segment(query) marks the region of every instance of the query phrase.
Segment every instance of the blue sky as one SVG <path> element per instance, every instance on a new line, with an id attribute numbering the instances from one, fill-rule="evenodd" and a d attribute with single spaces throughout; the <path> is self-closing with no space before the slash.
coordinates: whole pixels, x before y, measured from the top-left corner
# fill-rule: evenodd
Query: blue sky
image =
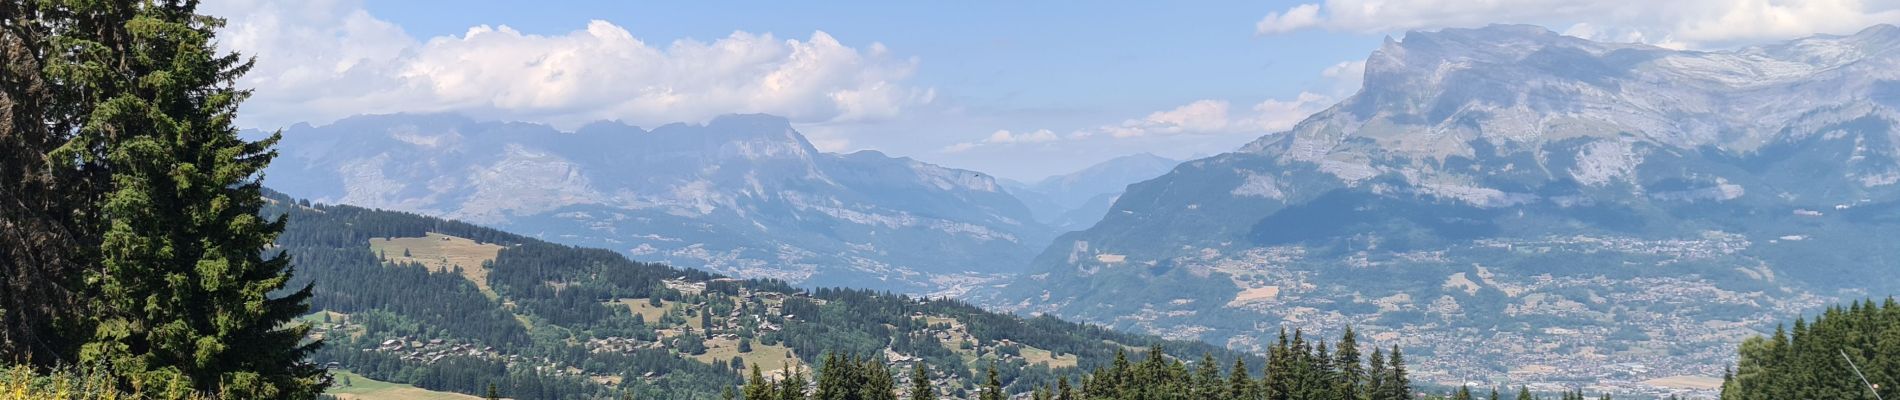
<path id="1" fill-rule="evenodd" d="M 356 113 L 459 112 L 482 118 L 543 122 L 570 128 L 591 120 L 618 119 L 649 127 L 669 122 L 697 122 L 722 113 L 763 112 L 787 116 L 823 150 L 874 150 L 1023 180 L 1067 172 L 1110 158 L 1144 151 L 1179 158 L 1223 152 L 1294 123 L 1357 90 L 1358 64 L 1386 38 L 1409 30 L 1526 22 L 1587 38 L 1692 48 L 1720 48 L 1822 33 L 1847 33 L 1873 23 L 1900 21 L 1900 0 L 1684 0 L 1666 3 L 1632 0 L 1407 1 L 1365 0 L 1229 1 L 1192 2 L 690 2 L 430 0 L 210 0 L 205 10 L 232 19 L 224 35 L 226 47 L 260 57 L 257 71 L 240 83 L 258 89 L 240 123 L 266 129 L 302 122 L 324 123 Z"/>

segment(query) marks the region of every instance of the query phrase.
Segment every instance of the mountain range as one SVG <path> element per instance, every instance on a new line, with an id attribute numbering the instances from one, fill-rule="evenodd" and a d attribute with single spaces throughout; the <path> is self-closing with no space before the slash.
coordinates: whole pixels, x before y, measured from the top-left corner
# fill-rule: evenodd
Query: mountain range
<path id="1" fill-rule="evenodd" d="M 614 249 L 635 257 L 753 278 L 772 278 L 794 283 L 923 292 L 959 287 L 1021 266 L 1055 234 L 988 175 L 868 151 L 840 154 L 819 152 L 783 118 L 763 115 L 727 115 L 703 124 L 671 124 L 648 130 L 612 122 L 593 123 L 570 132 L 536 124 L 475 121 L 459 115 L 358 116 L 323 126 L 298 125 L 283 132 L 279 158 L 267 172 L 275 190 L 320 201 L 391 209 L 467 220 L 563 243 Z"/>
<path id="2" fill-rule="evenodd" d="M 1733 358 L 1732 343 L 1827 303 L 1900 290 L 1900 277 L 1886 272 L 1900 256 L 1900 246 L 1885 239 L 1900 232 L 1900 30 L 1883 24 L 1849 36 L 1822 36 L 1726 51 L 1684 51 L 1639 44 L 1593 42 L 1529 25 L 1412 32 L 1369 55 L 1360 92 L 1282 132 L 1267 135 L 1230 153 L 1185 162 L 1164 176 L 1129 186 L 1097 225 L 1058 237 L 1018 282 L 973 296 L 1001 309 L 1057 315 L 1184 338 L 1258 349 L 1279 326 L 1354 327 L 1378 337 L 1397 338 L 1419 354 L 1421 379 L 1449 383 L 1582 381 L 1632 388 L 1669 384 L 1671 376 L 1714 377 Z"/>
<path id="3" fill-rule="evenodd" d="M 782 117 L 739 115 L 648 129 L 602 121 L 567 132 L 536 124 L 485 122 L 449 115 L 365 116 L 287 130 L 268 183 L 293 196 L 463 219 L 562 243 L 608 248 L 641 259 L 809 286 L 846 286 L 958 296 L 1001 310 L 1059 316 L 1243 349 L 1263 349 L 1280 326 L 1325 334 L 1350 324 L 1376 340 L 1400 343 L 1416 356 L 1420 380 L 1448 384 L 1588 381 L 1625 390 L 1704 385 L 1733 359 L 1732 343 L 1840 299 L 1893 292 L 1900 280 L 1881 268 L 1900 257 L 1900 247 L 1879 239 L 1900 233 L 1900 38 L 1900 28 L 1882 25 L 1848 36 L 1823 36 L 1724 51 L 1692 51 L 1579 39 L 1529 25 L 1412 32 L 1369 55 L 1360 92 L 1282 132 L 1268 134 L 1230 153 L 1181 162 L 1146 154 L 1118 158 L 1079 172 L 1026 184 L 871 151 L 820 153 Z"/>
<path id="4" fill-rule="evenodd" d="M 1061 232 L 1085 229 L 1095 224 L 1105 215 L 1109 207 L 1128 185 L 1162 176 L 1181 162 L 1149 153 L 1139 153 L 1113 158 L 1071 173 L 1047 177 L 1032 184 L 1005 179 L 1000 181 L 1008 192 L 1023 202 L 1038 221 Z"/>
<path id="5" fill-rule="evenodd" d="M 946 398 L 970 398 L 986 377 L 1000 376 L 1007 391 L 1021 393 L 1117 363 L 1129 349 L 1151 348 L 1173 359 L 1215 358 L 1217 368 L 1241 361 L 1257 367 L 1267 365 L 1262 357 L 1195 342 L 1172 341 L 1042 317 L 1026 318 L 989 312 L 953 299 L 925 299 L 858 289 L 799 290 L 777 281 L 735 279 L 705 272 L 631 260 L 616 251 L 565 246 L 466 223 L 399 212 L 309 202 L 271 192 L 264 214 L 289 218 L 277 246 L 297 262 L 291 288 L 309 287 L 311 312 L 296 321 L 324 343 L 310 357 L 339 376 L 331 391 L 346 398 L 469 398 L 486 392 L 521 399 L 716 398 L 742 383 L 753 370 L 778 378 L 794 372 L 810 378 L 833 367 L 828 357 L 861 357 L 908 383 L 914 368 L 923 368 L 936 391 Z M 436 391 L 428 394 L 396 383 Z"/>

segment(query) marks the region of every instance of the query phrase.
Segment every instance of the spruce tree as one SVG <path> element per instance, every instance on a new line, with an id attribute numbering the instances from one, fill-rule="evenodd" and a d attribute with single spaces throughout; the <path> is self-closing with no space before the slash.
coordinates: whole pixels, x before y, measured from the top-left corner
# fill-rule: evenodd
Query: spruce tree
<path id="1" fill-rule="evenodd" d="M 937 398 L 934 387 L 928 375 L 926 364 L 920 361 L 914 364 L 910 377 L 910 400 L 936 400 Z"/>
<path id="2" fill-rule="evenodd" d="M 53 156 L 88 120 L 100 92 L 95 86 L 110 83 L 106 78 L 81 72 L 105 71 L 107 62 L 116 58 L 93 37 L 111 29 L 78 29 L 80 22 L 110 24 L 58 9 L 44 10 L 47 2 L 27 1 L 0 1 L 0 362 L 45 368 L 76 363 L 80 340 L 90 334 L 90 319 L 77 310 L 84 302 L 84 270 L 97 264 L 98 233 L 96 195 L 109 178 L 91 165 Z M 53 51 L 64 41 L 92 44 L 69 52 Z"/>
<path id="3" fill-rule="evenodd" d="M 779 400 L 806 400 L 806 388 L 809 383 L 805 377 L 802 371 L 794 367 L 787 367 L 784 373 L 786 378 L 779 384 L 777 385 L 779 390 L 778 397 Z"/>
<path id="4" fill-rule="evenodd" d="M 1527 386 L 1521 386 L 1516 397 L 1515 396 L 1515 400 L 1536 400 L 1536 396 L 1531 393 Z"/>
<path id="5" fill-rule="evenodd" d="M 1211 353 L 1206 353 L 1200 362 L 1196 364 L 1195 369 L 1192 395 L 1198 398 L 1224 398 L 1224 381 L 1221 377 L 1217 361 Z"/>
<path id="6" fill-rule="evenodd" d="M 773 400 L 774 396 L 773 389 L 765 379 L 758 365 L 754 364 L 751 368 L 750 375 L 742 391 L 742 398 L 745 400 Z"/>
<path id="7" fill-rule="evenodd" d="M 1413 396 L 1407 371 L 1404 364 L 1402 351 L 1395 345 L 1391 347 L 1391 350 L 1388 361 L 1391 363 L 1388 373 L 1389 378 L 1388 389 L 1394 394 L 1393 398 L 1402 399 L 1411 399 Z"/>
<path id="8" fill-rule="evenodd" d="M 1082 400 L 1077 397 L 1072 388 L 1068 377 L 1064 376 L 1058 379 L 1058 383 L 1057 390 L 1054 396 L 1055 400 Z"/>
<path id="9" fill-rule="evenodd" d="M 1390 399 L 1392 395 L 1389 390 L 1388 370 L 1383 350 L 1375 347 L 1373 353 L 1369 355 L 1367 377 L 1363 391 L 1367 399 L 1380 400 Z"/>
<path id="10" fill-rule="evenodd" d="M 1365 379 L 1365 371 L 1361 364 L 1361 357 L 1359 351 L 1355 332 L 1351 326 L 1347 326 L 1335 350 L 1333 363 L 1339 374 L 1339 388 L 1335 397 L 1339 399 L 1358 399 L 1361 395 L 1361 388 Z"/>
<path id="11" fill-rule="evenodd" d="M 1236 399 L 1255 399 L 1255 382 L 1249 375 L 1248 367 L 1245 363 L 1244 359 L 1237 358 L 1230 374 L 1226 393 L 1227 398 Z"/>
<path id="12" fill-rule="evenodd" d="M 987 372 L 987 378 L 981 393 L 979 395 L 979 400 L 1002 400 L 1006 398 L 1002 391 L 1002 385 L 999 378 L 996 365 L 992 362 Z"/>
<path id="13" fill-rule="evenodd" d="M 868 357 L 859 363 L 859 370 L 857 374 L 862 379 L 862 383 L 858 389 L 858 399 L 867 400 L 898 400 L 896 393 L 896 381 L 884 364 L 873 358 Z"/>
<path id="14" fill-rule="evenodd" d="M 322 370 L 305 359 L 318 343 L 304 343 L 305 326 L 288 322 L 307 311 L 308 286 L 276 298 L 271 295 L 286 286 L 291 273 L 290 260 L 270 248 L 285 221 L 262 218 L 261 172 L 273 157 L 277 136 L 254 142 L 240 139 L 232 122 L 239 104 L 249 93 L 232 86 L 251 65 L 249 59 L 217 50 L 213 37 L 223 21 L 196 14 L 196 1 L 67 2 L 42 9 L 53 18 L 69 18 L 85 28 L 60 43 L 76 51 L 61 53 L 68 65 L 95 103 L 74 137 L 50 156 L 95 177 L 96 201 L 71 207 L 97 211 L 97 266 L 86 275 L 88 303 L 84 310 L 97 320 L 79 353 L 81 363 L 108 365 L 121 378 L 161 397 L 179 397 L 195 391 L 230 398 L 313 397 L 330 383 Z"/>

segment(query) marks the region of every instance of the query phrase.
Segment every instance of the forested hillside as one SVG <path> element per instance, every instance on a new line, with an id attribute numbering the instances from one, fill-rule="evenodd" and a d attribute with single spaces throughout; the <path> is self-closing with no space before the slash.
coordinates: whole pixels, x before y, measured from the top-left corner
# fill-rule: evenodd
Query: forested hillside
<path id="1" fill-rule="evenodd" d="M 1751 338 L 1741 344 L 1739 361 L 1730 375 L 1725 377 L 1721 398 L 1726 400 L 1811 399 L 1867 399 L 1900 397 L 1895 379 L 1900 378 L 1900 304 L 1890 298 L 1881 303 L 1856 301 L 1847 307 L 1832 307 L 1810 321 L 1798 318 L 1790 328 L 1780 327 L 1770 336 Z"/>
<path id="2" fill-rule="evenodd" d="M 1393 345 L 1389 352 L 1374 345 L 1369 356 L 1363 356 L 1356 334 L 1348 327 L 1339 341 L 1330 346 L 1325 340 L 1309 340 L 1297 330 L 1290 337 L 1283 330 L 1269 349 L 1264 374 L 1256 376 L 1241 359 L 1226 369 L 1211 354 L 1191 363 L 1164 353 L 1160 347 L 1149 348 L 1145 360 L 1132 362 L 1120 352 L 1109 366 L 1100 367 L 1074 381 L 1062 376 L 1054 385 L 1039 385 L 1025 395 L 1032 400 L 1120 399 L 1125 400 L 1394 400 L 1431 399 L 1472 400 L 1477 398 L 1527 400 L 1583 400 L 1591 398 L 1580 389 L 1540 395 L 1521 385 L 1513 395 L 1493 387 L 1487 397 L 1468 386 L 1419 391 L 1411 381 L 1402 350 Z M 767 380 L 755 368 L 744 389 L 733 397 L 745 400 L 895 400 L 901 397 L 912 400 L 934 400 L 941 397 L 925 380 L 915 378 L 928 373 L 914 369 L 902 385 L 882 365 L 852 358 L 830 358 L 812 381 L 797 373 L 788 380 Z M 993 367 L 973 398 L 987 400 L 1026 397 L 1006 390 Z M 1609 394 L 1597 398 L 1611 400 Z"/>
<path id="3" fill-rule="evenodd" d="M 367 377 L 441 391 L 482 394 L 493 384 L 503 397 L 544 399 L 634 396 L 640 398 L 712 398 L 743 383 L 743 374 L 755 366 L 776 376 L 787 369 L 808 371 L 829 354 L 867 358 L 894 372 L 924 365 L 940 393 L 959 397 L 977 387 L 991 364 L 1008 391 L 1022 392 L 1112 364 L 1120 350 L 1161 346 L 1172 357 L 1195 360 L 1209 354 L 1223 364 L 1263 365 L 1263 359 L 1196 342 L 1173 342 L 1042 317 L 1028 319 L 988 312 L 955 300 L 922 299 L 851 289 L 800 290 L 775 281 L 729 279 L 709 273 L 629 260 L 612 251 L 557 245 L 460 222 L 347 206 L 315 205 L 273 193 L 266 215 L 287 215 L 290 223 L 278 242 L 298 266 L 294 288 L 313 282 L 312 313 L 302 318 L 325 343 L 315 360 L 335 370 L 348 370 Z"/>

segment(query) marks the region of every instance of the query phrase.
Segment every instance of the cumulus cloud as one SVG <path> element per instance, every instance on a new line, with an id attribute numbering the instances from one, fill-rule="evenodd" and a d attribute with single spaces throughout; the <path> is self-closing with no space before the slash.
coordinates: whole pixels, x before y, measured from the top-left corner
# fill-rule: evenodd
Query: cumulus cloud
<path id="1" fill-rule="evenodd" d="M 1323 80 L 1318 91 L 1303 91 L 1291 98 L 1265 100 L 1243 110 L 1236 111 L 1229 101 L 1216 99 L 1198 100 L 1169 109 L 1153 112 L 1144 117 L 1128 119 L 1116 124 L 1109 124 L 1075 131 L 1066 135 L 1058 135 L 1047 129 L 1041 129 L 1025 134 L 1017 134 L 1007 130 L 998 130 L 983 139 L 952 144 L 941 149 L 942 153 L 958 153 L 989 146 L 1029 143 L 1044 143 L 1098 139 L 1123 139 L 1194 135 L 1256 135 L 1289 130 L 1312 114 L 1322 111 L 1359 89 L 1362 83 L 1365 61 L 1345 61 L 1325 68 L 1320 73 Z"/>
<path id="2" fill-rule="evenodd" d="M 1307 117 L 1322 110 L 1337 102 L 1339 98 L 1310 92 L 1302 92 L 1293 99 L 1287 100 L 1270 99 L 1254 106 L 1253 110 L 1254 114 L 1248 122 L 1261 132 L 1276 132 L 1288 130 Z"/>
<path id="3" fill-rule="evenodd" d="M 1258 33 L 1265 34 L 1289 32 L 1318 25 L 1321 21 L 1319 17 L 1319 4 L 1300 4 L 1282 12 L 1271 12 L 1255 25 Z"/>
<path id="4" fill-rule="evenodd" d="M 1305 3 L 1267 14 L 1255 27 L 1259 34 L 1275 34 L 1307 29 L 1371 33 L 1418 29 L 1476 26 L 1492 23 L 1525 23 L 1569 25 L 1569 33 L 1597 40 L 1633 41 L 1691 47 L 1716 46 L 1749 41 L 1792 38 L 1818 33 L 1847 34 L 1873 24 L 1900 22 L 1900 0 L 1681 0 L 1667 1 L 1637 0 L 1532 0 L 1510 1 L 1421 0 L 1326 0 L 1322 3 Z"/>
<path id="5" fill-rule="evenodd" d="M 660 45 L 645 42 L 614 23 L 596 20 L 566 34 L 530 35 L 506 26 L 475 26 L 461 34 L 419 39 L 369 14 L 354 0 L 285 1 L 267 0 L 219 0 L 206 3 L 206 11 L 230 19 L 221 36 L 223 47 L 257 57 L 257 66 L 239 84 L 257 90 L 242 114 L 247 126 L 275 127 L 301 121 L 325 121 L 362 113 L 454 111 L 506 119 L 573 125 L 592 120 L 617 119 L 646 124 L 700 120 L 724 113 L 762 112 L 785 116 L 801 123 L 888 119 L 908 107 L 931 102 L 935 91 L 906 84 L 918 61 L 894 56 L 881 44 L 852 47 L 819 30 L 805 39 L 782 39 L 768 33 L 737 32 L 710 42 L 686 39 Z"/>
<path id="6" fill-rule="evenodd" d="M 1101 130 L 1114 137 L 1131 137 L 1153 135 L 1216 133 L 1222 132 L 1232 125 L 1228 117 L 1229 103 L 1223 100 L 1199 100 L 1170 110 L 1154 112 L 1144 118 L 1127 120 L 1117 126 L 1105 126 Z"/>
<path id="7" fill-rule="evenodd" d="M 1035 131 L 1021 134 L 1013 133 L 1008 130 L 997 130 L 987 137 L 978 141 L 957 143 L 944 148 L 942 152 L 951 153 L 960 152 L 987 145 L 998 145 L 1021 144 L 1054 142 L 1061 139 L 1058 135 L 1047 129 L 1040 129 Z"/>

